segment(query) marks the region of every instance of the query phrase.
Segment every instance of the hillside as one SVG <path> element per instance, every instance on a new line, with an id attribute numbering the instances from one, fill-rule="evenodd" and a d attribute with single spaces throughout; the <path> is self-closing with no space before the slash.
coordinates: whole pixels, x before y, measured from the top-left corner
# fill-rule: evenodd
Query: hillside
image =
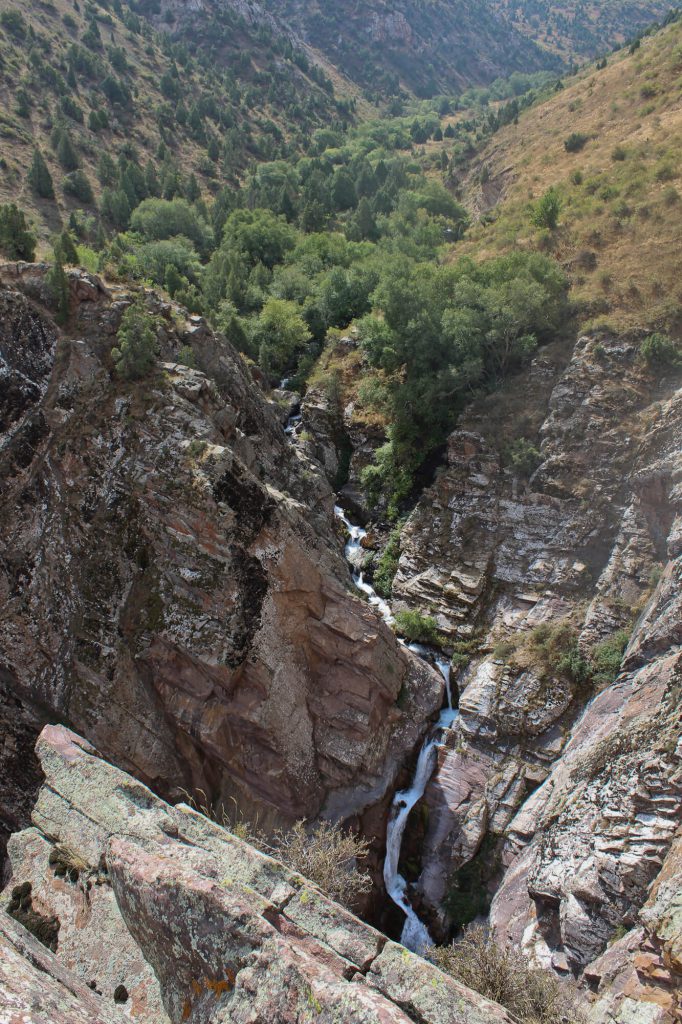
<path id="1" fill-rule="evenodd" d="M 505 16 L 518 31 L 527 35 L 542 46 L 570 60 L 579 57 L 592 57 L 622 43 L 631 38 L 653 21 L 665 16 L 673 5 L 667 0 L 648 0 L 644 2 L 633 0 L 600 0 L 593 2 L 582 0 L 565 0 L 561 3 L 544 0 L 491 0 L 491 7 Z"/>
<path id="2" fill-rule="evenodd" d="M 132 209 L 145 195 L 197 195 L 193 174 L 203 195 L 217 194 L 225 183 L 234 184 L 251 161 L 269 159 L 302 149 L 315 129 L 349 121 L 348 102 L 336 100 L 330 80 L 291 44 L 228 14 L 220 19 L 220 33 L 211 28 L 213 42 L 229 38 L 229 52 L 217 61 L 209 47 L 185 48 L 153 34 L 146 20 L 121 3 L 87 3 L 77 8 L 68 0 L 17 6 L 9 0 L 0 0 L 0 121 L 4 146 L 0 171 L 0 201 L 15 200 L 32 215 L 43 239 L 56 230 L 76 208 L 94 214 L 105 189 L 116 186 L 122 162 L 132 165 L 127 182 L 120 181 L 127 198 L 122 203 Z M 36 147 L 45 156 L 54 184 L 56 202 L 35 196 L 25 180 Z M 120 197 L 103 212 L 106 230 L 125 224 Z M 98 236 L 93 223 L 90 241 Z"/>
<path id="3" fill-rule="evenodd" d="M 522 113 L 518 125 L 504 126 L 459 174 L 467 205 L 479 220 L 453 255 L 476 254 L 478 258 L 519 249 L 542 249 L 553 254 L 569 272 L 582 321 L 617 327 L 673 327 L 680 322 L 679 270 L 682 259 L 682 197 L 679 190 L 682 171 L 682 108 L 679 101 L 680 49 L 682 45 L 682 25 L 678 21 L 645 40 L 633 54 L 623 51 L 611 58 L 606 68 L 581 73 L 550 99 Z M 534 230 L 531 223 L 532 206 L 550 187 L 557 187 L 562 202 L 558 229 L 551 233 Z"/>

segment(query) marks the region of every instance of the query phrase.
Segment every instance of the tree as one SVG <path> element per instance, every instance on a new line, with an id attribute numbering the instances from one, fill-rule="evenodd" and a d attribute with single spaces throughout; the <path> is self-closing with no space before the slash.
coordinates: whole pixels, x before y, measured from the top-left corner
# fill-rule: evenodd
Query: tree
<path id="1" fill-rule="evenodd" d="M 296 303 L 286 300 L 270 298 L 263 307 L 257 321 L 254 340 L 258 343 L 259 364 L 269 373 L 278 374 L 289 368 L 295 355 L 299 353 L 310 339 L 310 333 L 306 324 Z"/>
<path id="2" fill-rule="evenodd" d="M 0 251 L 9 258 L 33 262 L 35 255 L 36 238 L 29 229 L 25 215 L 14 203 L 0 205 Z"/>
<path id="3" fill-rule="evenodd" d="M 56 148 L 57 156 L 62 167 L 67 171 L 75 171 L 79 166 L 79 158 L 69 134 L 64 128 L 58 131 Z"/>
<path id="4" fill-rule="evenodd" d="M 130 218 L 130 205 L 127 197 L 124 191 L 120 189 L 110 189 L 108 188 L 103 191 L 101 202 L 101 209 L 103 217 L 115 228 L 120 231 L 124 231 L 128 226 Z"/>
<path id="5" fill-rule="evenodd" d="M 157 343 L 154 317 L 150 316 L 145 307 L 143 298 L 140 297 L 124 311 L 117 334 L 117 345 L 111 349 L 116 373 L 126 380 L 140 379 L 150 372 L 156 361 Z"/>
<path id="6" fill-rule="evenodd" d="M 78 254 L 72 238 L 68 230 L 64 229 L 54 243 L 54 248 L 55 256 L 60 262 L 74 266 L 78 264 Z"/>
<path id="7" fill-rule="evenodd" d="M 68 281 L 64 270 L 60 253 L 58 248 L 55 253 L 55 261 L 47 277 L 47 284 L 53 303 L 56 308 L 56 320 L 62 326 L 66 324 L 69 315 L 70 297 Z"/>
<path id="8" fill-rule="evenodd" d="M 357 197 L 353 181 L 349 174 L 345 169 L 341 168 L 335 173 L 332 185 L 332 197 L 335 208 L 339 210 L 345 210 L 356 206 L 357 201 Z"/>
<path id="9" fill-rule="evenodd" d="M 94 194 L 88 178 L 82 170 L 78 169 L 65 176 L 63 183 L 63 187 L 65 194 L 72 196 L 77 199 L 86 204 L 90 204 L 94 202 Z"/>
<path id="10" fill-rule="evenodd" d="M 38 197 L 48 199 L 55 199 L 53 181 L 49 169 L 39 149 L 35 148 L 32 163 L 28 173 L 28 182 L 32 190 Z"/>
<path id="11" fill-rule="evenodd" d="M 553 186 L 547 190 L 534 207 L 531 216 L 532 223 L 537 227 L 547 229 L 551 231 L 555 230 L 558 225 L 559 216 L 562 206 L 562 201 L 557 189 Z"/>

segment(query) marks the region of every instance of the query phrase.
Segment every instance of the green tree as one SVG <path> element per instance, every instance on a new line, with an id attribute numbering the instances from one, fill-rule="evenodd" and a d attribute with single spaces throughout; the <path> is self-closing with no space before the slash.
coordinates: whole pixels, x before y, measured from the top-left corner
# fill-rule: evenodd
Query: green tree
<path id="1" fill-rule="evenodd" d="M 65 176 L 63 183 L 64 192 L 86 204 L 92 204 L 94 201 L 94 194 L 90 183 L 83 170 L 78 169 Z"/>
<path id="2" fill-rule="evenodd" d="M 68 230 L 64 229 L 55 241 L 54 246 L 55 257 L 59 262 L 73 266 L 79 265 L 78 254 L 72 238 Z"/>
<path id="3" fill-rule="evenodd" d="M 35 255 L 36 238 L 30 230 L 24 213 L 13 203 L 0 205 L 0 250 L 3 254 L 11 259 L 23 260 L 29 262 L 33 262 Z"/>
<path id="4" fill-rule="evenodd" d="M 258 318 L 254 335 L 254 340 L 258 347 L 260 365 L 269 373 L 278 374 L 291 367 L 294 358 L 305 346 L 310 339 L 310 333 L 297 304 L 286 300 L 270 298 L 265 304 Z"/>
<path id="5" fill-rule="evenodd" d="M 70 299 L 68 280 L 64 270 L 60 253 L 58 248 L 55 253 L 55 261 L 47 276 L 47 284 L 56 312 L 56 320 L 61 326 L 65 325 L 69 317 Z"/>
<path id="6" fill-rule="evenodd" d="M 560 214 L 562 207 L 562 200 L 556 187 L 551 186 L 535 205 L 531 214 L 531 221 L 536 227 L 543 228 L 553 231 L 557 228 Z"/>
<path id="7" fill-rule="evenodd" d="M 58 131 L 56 150 L 58 159 L 62 167 L 68 172 L 78 169 L 80 161 L 77 153 L 69 134 L 64 128 Z"/>
<path id="8" fill-rule="evenodd" d="M 155 364 L 157 352 L 157 342 L 154 318 L 146 310 L 143 298 L 139 298 L 128 307 L 123 314 L 117 334 L 117 345 L 111 349 L 116 373 L 126 380 L 140 379 L 149 373 Z"/>
<path id="9" fill-rule="evenodd" d="M 35 148 L 32 163 L 28 173 L 28 182 L 32 190 L 38 197 L 48 199 L 54 199 L 55 197 L 53 182 L 49 169 L 39 149 Z"/>

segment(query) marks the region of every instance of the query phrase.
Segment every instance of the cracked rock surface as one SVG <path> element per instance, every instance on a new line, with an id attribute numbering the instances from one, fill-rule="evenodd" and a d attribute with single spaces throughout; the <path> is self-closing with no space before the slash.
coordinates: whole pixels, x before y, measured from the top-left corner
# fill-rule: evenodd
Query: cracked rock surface
<path id="1" fill-rule="evenodd" d="M 0 969 L 0 1000 L 12 999 L 9 1024 L 17 1024 L 33 1002 L 56 1007 L 53 1018 L 38 1015 L 30 1019 L 108 1024 L 123 1018 L 154 1024 L 228 1024 L 300 1024 L 304 1021 L 370 1024 L 512 1024 L 504 1009 L 471 991 L 357 919 L 305 879 L 249 846 L 186 805 L 169 806 L 136 780 L 104 761 L 91 745 L 63 727 L 46 726 L 39 739 L 38 751 L 45 777 L 33 815 L 33 827 L 12 836 L 9 845 L 12 877 L 0 900 L 0 950 L 11 958 Z M 35 913 L 59 919 L 56 952 L 49 953 L 7 915 L 13 892 L 29 890 Z M 39 983 L 32 967 L 36 957 L 47 983 Z M 9 975 L 16 964 L 18 984 Z"/>

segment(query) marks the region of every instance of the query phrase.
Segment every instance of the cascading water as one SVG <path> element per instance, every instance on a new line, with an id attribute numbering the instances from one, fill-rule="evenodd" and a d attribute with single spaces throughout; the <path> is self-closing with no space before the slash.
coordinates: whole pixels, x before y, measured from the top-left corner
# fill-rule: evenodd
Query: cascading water
<path id="1" fill-rule="evenodd" d="M 459 712 L 453 707 L 449 661 L 438 657 L 427 647 L 417 644 L 408 644 L 408 649 L 422 658 L 434 660 L 446 681 L 447 707 L 442 710 L 437 722 L 430 731 L 421 749 L 412 783 L 409 789 L 397 792 L 394 797 L 387 830 L 386 851 L 383 873 L 387 894 L 406 916 L 401 938 L 402 944 L 417 953 L 433 944 L 427 928 L 419 918 L 407 898 L 407 882 L 398 870 L 402 842 L 410 812 L 423 795 L 437 763 L 438 748 L 442 745 L 444 732 L 453 726 Z M 364 579 L 362 568 L 362 540 L 367 534 L 362 527 L 352 524 L 341 508 L 336 506 L 333 512 L 346 526 L 349 537 L 345 547 L 345 555 L 350 566 L 355 586 L 367 596 L 370 604 L 376 607 L 386 623 L 392 625 L 395 621 L 389 606 Z"/>

